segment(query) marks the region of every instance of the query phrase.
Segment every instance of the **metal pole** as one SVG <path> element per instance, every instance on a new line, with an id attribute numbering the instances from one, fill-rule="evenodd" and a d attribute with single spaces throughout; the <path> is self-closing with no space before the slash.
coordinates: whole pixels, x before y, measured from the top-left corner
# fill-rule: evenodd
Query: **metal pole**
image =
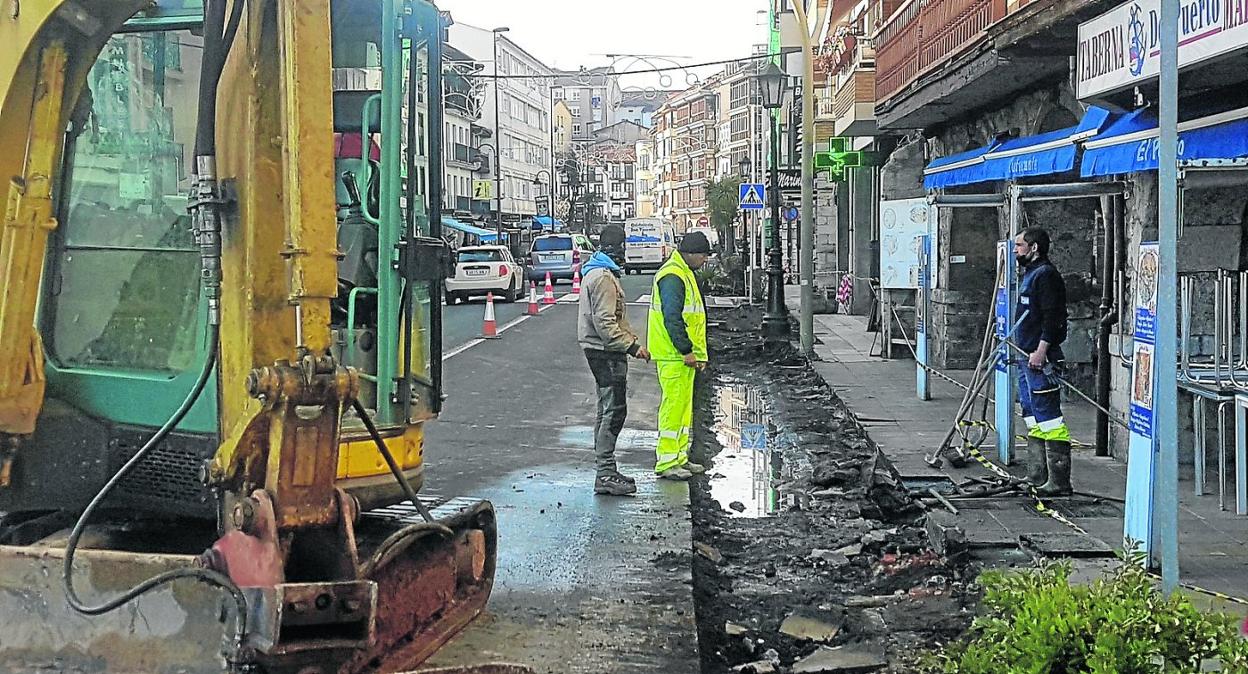
<path id="1" fill-rule="evenodd" d="M 770 164 L 770 184 L 771 225 L 770 248 L 768 252 L 768 282 L 767 305 L 762 328 L 765 344 L 774 345 L 788 342 L 790 337 L 789 317 L 784 295 L 784 284 L 782 262 L 783 253 L 780 232 L 781 221 L 780 212 L 780 181 L 778 167 L 780 144 L 780 126 L 778 117 L 773 119 L 771 132 L 772 148 Z"/>
<path id="2" fill-rule="evenodd" d="M 552 78 L 548 83 L 548 90 L 550 105 L 550 113 L 548 118 L 550 143 L 549 158 L 549 184 L 547 192 L 547 216 L 550 220 L 552 232 L 555 230 L 555 218 L 553 201 L 556 181 L 555 177 L 555 123 L 554 118 L 555 110 L 554 87 L 554 81 Z"/>
<path id="3" fill-rule="evenodd" d="M 809 23 L 803 0 L 791 0 L 801 31 L 803 52 L 802 105 L 801 240 L 799 248 L 800 259 L 800 338 L 801 352 L 808 356 L 813 354 L 814 339 L 813 328 L 814 277 L 814 196 L 813 192 L 815 131 L 814 88 L 814 55 Z"/>
<path id="4" fill-rule="evenodd" d="M 493 50 L 495 125 L 495 160 L 496 208 L 496 221 L 497 245 L 504 245 L 502 211 L 503 192 L 501 179 L 502 139 L 500 120 L 500 102 L 499 89 L 501 85 L 498 50 L 498 38 L 499 34 L 496 30 L 493 34 Z"/>
<path id="5" fill-rule="evenodd" d="M 1179 0 L 1162 0 L 1160 24 L 1161 61 L 1160 66 L 1159 124 L 1160 136 L 1159 159 L 1159 233 L 1160 255 L 1157 310 L 1156 353 L 1156 410 L 1154 446 L 1159 448 L 1157 478 L 1154 489 L 1156 507 L 1154 527 L 1160 547 L 1163 592 L 1170 593 L 1176 590 L 1179 578 L 1178 557 L 1178 457 L 1176 306 L 1173 289 L 1177 287 L 1177 241 L 1179 222 L 1178 154 L 1178 74 Z"/>

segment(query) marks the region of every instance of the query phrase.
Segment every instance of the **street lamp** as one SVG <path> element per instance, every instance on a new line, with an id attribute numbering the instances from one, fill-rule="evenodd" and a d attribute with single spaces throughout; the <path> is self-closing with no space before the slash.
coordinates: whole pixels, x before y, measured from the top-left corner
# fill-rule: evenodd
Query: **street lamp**
<path id="1" fill-rule="evenodd" d="M 500 34 L 510 32 L 508 27 L 493 28 L 493 93 L 495 112 L 494 117 L 495 125 L 495 181 L 497 193 L 496 198 L 496 219 L 497 245 L 503 245 L 502 195 L 501 146 L 502 138 L 500 120 L 500 98 L 501 72 L 498 51 L 498 39 Z"/>
<path id="2" fill-rule="evenodd" d="M 741 238 L 737 239 L 735 226 L 729 229 L 729 240 L 727 244 L 728 255 L 735 255 L 737 251 L 738 239 L 746 241 L 745 248 L 748 252 L 749 222 L 749 211 L 741 209 Z M 738 163 L 740 179 L 742 183 L 752 182 L 752 164 L 748 153 L 742 155 Z M 745 263 L 748 269 L 748 256 Z"/>
<path id="3" fill-rule="evenodd" d="M 782 255 L 779 229 L 780 219 L 780 184 L 778 167 L 780 147 L 780 130 L 774 113 L 782 106 L 787 75 L 772 61 L 757 77 L 760 87 L 763 107 L 772 113 L 770 175 L 771 234 L 769 243 L 767 272 L 768 278 L 767 305 L 762 327 L 765 345 L 775 345 L 788 342 L 790 338 L 789 316 L 784 297 Z"/>
<path id="4" fill-rule="evenodd" d="M 546 217 L 549 218 L 552 231 L 554 230 L 555 224 L 553 210 L 553 177 L 550 171 L 542 169 L 537 172 L 532 182 L 536 189 L 546 184 L 547 187 L 545 198 L 538 196 L 536 200 L 545 199 L 546 207 Z M 544 173 L 547 178 L 547 182 L 545 183 L 540 179 Z M 541 216 L 539 208 L 539 217 Z M 538 223 L 541 224 L 539 219 Z"/>

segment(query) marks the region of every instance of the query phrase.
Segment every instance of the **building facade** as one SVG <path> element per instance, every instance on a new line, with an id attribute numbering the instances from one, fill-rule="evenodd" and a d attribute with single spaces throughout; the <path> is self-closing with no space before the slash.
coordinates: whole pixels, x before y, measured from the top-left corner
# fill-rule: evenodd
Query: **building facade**
<path id="1" fill-rule="evenodd" d="M 656 90 L 654 91 L 624 91 L 617 113 L 617 121 L 630 121 L 648 129 L 654 125 L 654 114 L 663 104 L 672 92 Z"/>
<path id="2" fill-rule="evenodd" d="M 507 35 L 457 22 L 450 27 L 450 45 L 484 65 L 481 73 L 488 83 L 480 92 L 481 116 L 479 126 L 490 131 L 489 137 L 479 142 L 481 151 L 491 154 L 489 162 L 498 161 L 501 167 L 501 181 L 496 187 L 504 224 L 513 227 L 527 226 L 537 214 L 537 199 L 543 191 L 538 184 L 551 169 L 550 148 L 552 126 L 550 81 L 553 71 L 525 50 Z M 494 179 L 493 174 L 479 174 L 477 179 Z M 493 62 L 496 47 L 499 61 Z"/>
<path id="3" fill-rule="evenodd" d="M 656 193 L 658 186 L 658 173 L 656 172 L 655 143 L 653 138 L 648 133 L 647 136 L 637 141 L 635 145 L 636 164 L 635 179 L 635 207 L 636 217 L 643 218 L 656 217 Z"/>
<path id="4" fill-rule="evenodd" d="M 556 100 L 562 100 L 566 102 L 572 115 L 572 138 L 574 142 L 589 142 L 595 139 L 595 132 L 616 123 L 622 95 L 617 75 L 610 66 L 576 71 L 560 71 L 556 73 L 554 96 Z"/>
<path id="5" fill-rule="evenodd" d="M 712 79 L 684 91 L 673 95 L 655 114 L 656 122 L 653 130 L 655 149 L 655 163 L 658 180 L 656 210 L 659 216 L 672 222 L 679 234 L 691 227 L 708 225 L 706 189 L 716 170 L 718 111 L 715 90 L 718 83 Z"/>

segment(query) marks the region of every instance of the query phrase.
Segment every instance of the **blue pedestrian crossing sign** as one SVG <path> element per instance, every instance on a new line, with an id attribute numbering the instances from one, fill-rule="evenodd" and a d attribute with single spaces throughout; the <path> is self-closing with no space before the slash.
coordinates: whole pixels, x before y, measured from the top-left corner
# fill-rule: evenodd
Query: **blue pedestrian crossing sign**
<path id="1" fill-rule="evenodd" d="M 765 450 L 767 446 L 766 441 L 766 430 L 764 424 L 748 423 L 742 425 L 741 441 L 742 449 Z"/>
<path id="2" fill-rule="evenodd" d="M 763 210 L 765 206 L 766 189 L 764 184 L 748 183 L 742 183 L 740 186 L 740 196 L 739 201 L 741 210 Z"/>

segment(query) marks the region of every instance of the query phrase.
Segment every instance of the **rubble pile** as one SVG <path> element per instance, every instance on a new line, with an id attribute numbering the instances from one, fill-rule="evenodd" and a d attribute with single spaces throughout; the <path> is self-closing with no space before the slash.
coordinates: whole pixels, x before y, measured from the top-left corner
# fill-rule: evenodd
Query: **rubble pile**
<path id="1" fill-rule="evenodd" d="M 843 403 L 809 365 L 793 351 L 765 353 L 756 332 L 762 313 L 749 307 L 712 313 L 710 334 L 712 362 L 696 399 L 694 460 L 705 459 L 711 466 L 707 476 L 696 480 L 692 489 L 695 595 L 703 668 L 706 674 L 737 672 L 911 672 L 916 654 L 959 634 L 969 625 L 975 600 L 972 574 L 958 558 L 936 553 L 929 542 L 925 509 L 908 494 L 897 473 Z M 754 390 L 766 409 L 768 446 L 785 466 L 765 513 L 744 517 L 740 503 L 721 503 L 712 496 L 714 480 L 727 479 L 715 457 L 725 451 L 717 429 L 733 420 L 723 418 L 721 392 L 746 386 Z"/>

